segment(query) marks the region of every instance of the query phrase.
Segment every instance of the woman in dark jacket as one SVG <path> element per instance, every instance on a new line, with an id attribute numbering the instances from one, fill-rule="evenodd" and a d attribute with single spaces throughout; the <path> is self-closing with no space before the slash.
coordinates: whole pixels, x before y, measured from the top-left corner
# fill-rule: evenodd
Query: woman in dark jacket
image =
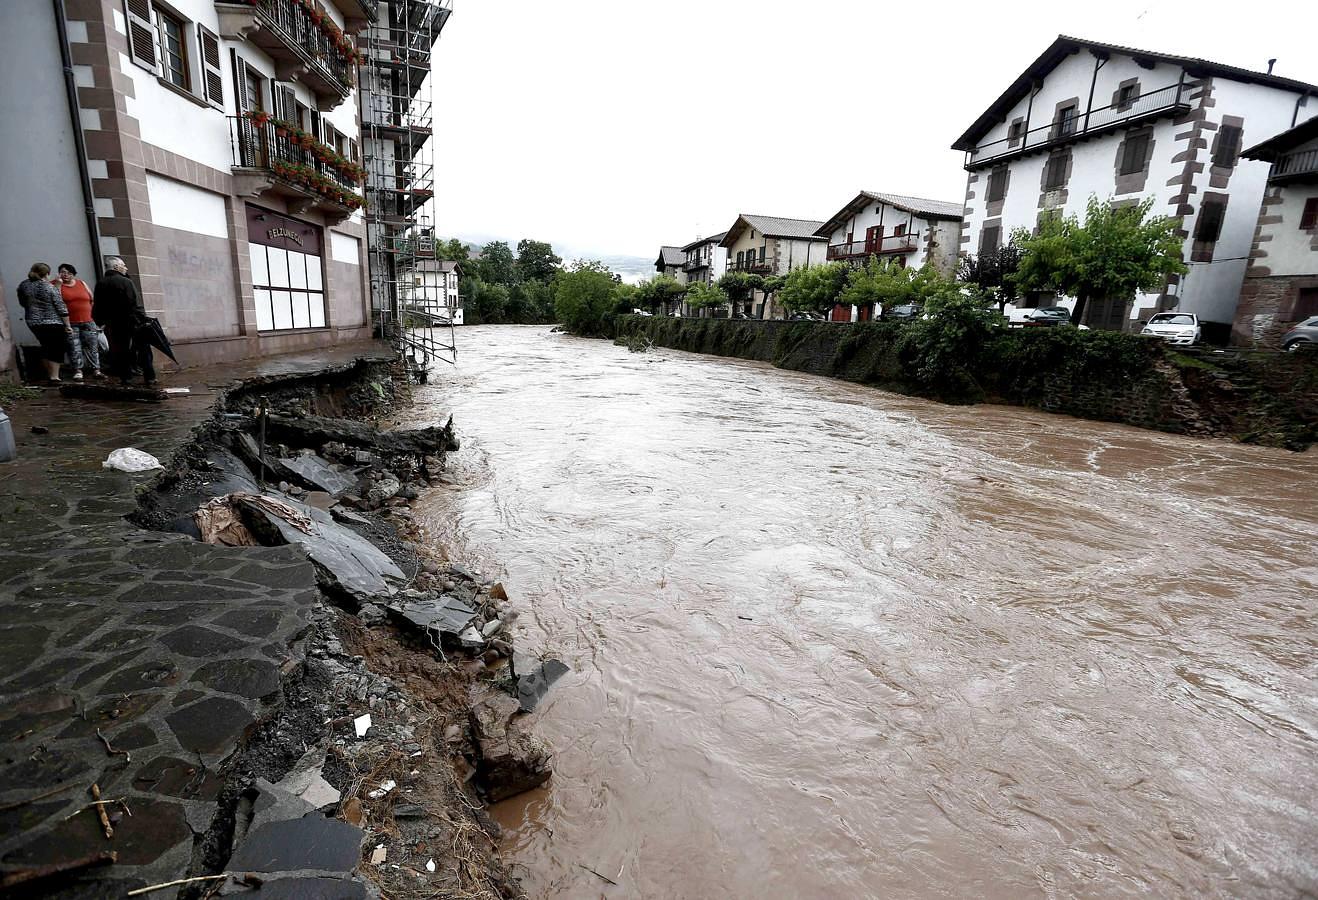
<path id="1" fill-rule="evenodd" d="M 26 280 L 17 287 L 18 299 L 24 311 L 26 323 L 41 344 L 48 381 L 51 385 L 60 383 L 60 369 L 72 330 L 67 307 L 59 290 L 47 281 L 51 268 L 46 263 L 33 263 Z"/>

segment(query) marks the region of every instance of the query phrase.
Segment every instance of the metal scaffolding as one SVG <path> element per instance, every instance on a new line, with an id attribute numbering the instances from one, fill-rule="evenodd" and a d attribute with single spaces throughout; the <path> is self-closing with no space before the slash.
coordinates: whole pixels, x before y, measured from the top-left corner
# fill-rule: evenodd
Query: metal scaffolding
<path id="1" fill-rule="evenodd" d="M 433 48 L 452 11 L 450 0 L 379 0 L 376 16 L 358 40 L 364 58 L 359 67 L 363 157 L 366 171 L 365 210 L 373 313 L 377 331 L 394 345 L 415 379 L 424 383 L 435 361 L 455 362 L 454 309 L 448 306 L 447 292 L 418 263 L 436 258 L 435 234 L 428 211 L 433 209 L 434 181 L 431 59 Z"/>

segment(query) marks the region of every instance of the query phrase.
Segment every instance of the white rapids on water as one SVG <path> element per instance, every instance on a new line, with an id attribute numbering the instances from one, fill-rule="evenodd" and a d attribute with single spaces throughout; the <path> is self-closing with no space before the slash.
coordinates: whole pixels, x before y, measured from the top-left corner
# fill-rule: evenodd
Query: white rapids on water
<path id="1" fill-rule="evenodd" d="M 752 363 L 660 350 L 642 354 L 529 326 L 463 328 L 458 366 L 420 390 L 411 425 L 452 413 L 464 448 L 449 459 L 456 486 L 430 492 L 417 515 L 449 554 L 500 576 L 520 609 L 519 644 L 551 651 L 573 666 L 535 713 L 535 728 L 556 755 L 551 785 L 496 807 L 510 857 L 532 897 L 748 897 L 1297 896 L 1318 893 L 1318 626 L 1318 456 L 1178 437 L 1004 407 L 949 407 Z"/>

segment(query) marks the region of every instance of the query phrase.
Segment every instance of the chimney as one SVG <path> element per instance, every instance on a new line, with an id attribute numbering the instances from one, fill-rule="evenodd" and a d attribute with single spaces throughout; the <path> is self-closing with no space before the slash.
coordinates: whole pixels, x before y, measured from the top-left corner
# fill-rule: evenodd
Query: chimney
<path id="1" fill-rule="evenodd" d="M 1278 59 L 1272 57 L 1268 62 L 1267 74 L 1271 75 L 1273 72 L 1273 68 Z"/>

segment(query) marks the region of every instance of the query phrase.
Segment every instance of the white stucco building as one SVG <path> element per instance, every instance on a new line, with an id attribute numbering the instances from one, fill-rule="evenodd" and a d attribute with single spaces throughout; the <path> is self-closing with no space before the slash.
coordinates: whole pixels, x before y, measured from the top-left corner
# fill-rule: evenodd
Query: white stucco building
<path id="1" fill-rule="evenodd" d="M 1153 312 L 1172 309 L 1197 313 L 1206 324 L 1205 335 L 1225 342 L 1236 305 L 1268 173 L 1267 163 L 1240 158 L 1240 150 L 1318 114 L 1318 86 L 1199 59 L 1145 51 L 1059 36 L 952 145 L 964 153 L 968 177 L 960 251 L 974 255 L 1007 242 L 1014 228 L 1034 229 L 1043 214 L 1082 214 L 1090 197 L 1132 204 L 1152 196 L 1154 214 L 1175 216 L 1180 222 L 1189 274 L 1170 277 L 1160 291 L 1137 295 L 1133 302 L 1092 303 L 1086 321 L 1096 328 L 1130 328 Z"/>
<path id="2" fill-rule="evenodd" d="M 1318 314 L 1318 116 L 1243 152 L 1241 156 L 1270 164 L 1269 182 L 1262 202 L 1232 334 L 1232 343 L 1247 346 L 1279 347 L 1279 340 L 1291 326 Z"/>
<path id="3" fill-rule="evenodd" d="M 657 274 L 661 276 L 669 276 L 674 278 L 680 283 L 686 283 L 685 263 L 687 258 L 683 248 L 675 246 L 665 246 L 661 247 L 655 266 Z"/>
<path id="4" fill-rule="evenodd" d="M 419 259 L 413 265 L 412 277 L 415 283 L 415 289 L 411 295 L 411 306 L 439 319 L 447 319 L 454 325 L 463 325 L 463 310 L 459 295 L 459 283 L 462 273 L 461 264 L 455 261 L 434 259 Z"/>
<path id="5" fill-rule="evenodd" d="M 839 260 L 860 267 L 873 255 L 900 265 L 919 268 L 929 263 L 949 277 L 955 272 L 963 210 L 961 202 L 939 201 L 888 193 L 862 191 L 821 226 L 815 234 L 828 238 L 827 261 Z"/>
<path id="6" fill-rule="evenodd" d="M 816 234 L 824 223 L 820 221 L 748 214 L 740 214 L 719 243 L 727 255 L 727 271 L 767 276 L 783 276 L 796 269 L 824 262 L 827 250 L 827 238 Z M 772 296 L 757 290 L 742 314 L 761 319 L 782 318 L 782 311 Z"/>
<path id="7" fill-rule="evenodd" d="M 443 24 L 438 5 L 428 0 L 66 0 L 6 3 L 0 48 L 8 70 L 25 76 L 0 79 L 0 118 L 23 125 L 24 139 L 9 141 L 2 163 L 6 194 L 0 213 L 0 281 L 14 286 L 32 262 L 71 263 L 94 285 L 105 254 L 123 257 L 140 288 L 148 313 L 160 319 L 184 365 L 323 347 L 372 334 L 366 211 L 378 216 L 384 201 L 362 194 L 366 173 L 359 102 L 359 57 L 369 40 L 387 49 L 395 39 L 417 44 L 416 30 L 397 27 L 401 6 Z M 5 291 L 10 330 L 18 346 L 33 344 L 11 290 Z M 0 372 L 11 367 L 16 354 L 0 345 Z M 385 63 L 396 70 L 408 52 L 393 52 Z M 397 125 L 371 117 L 374 131 Z"/>
<path id="8" fill-rule="evenodd" d="M 683 267 L 687 283 L 701 282 L 711 284 L 717 281 L 727 270 L 727 251 L 720 244 L 726 234 L 725 232 L 693 241 L 681 248 L 686 257 Z"/>

